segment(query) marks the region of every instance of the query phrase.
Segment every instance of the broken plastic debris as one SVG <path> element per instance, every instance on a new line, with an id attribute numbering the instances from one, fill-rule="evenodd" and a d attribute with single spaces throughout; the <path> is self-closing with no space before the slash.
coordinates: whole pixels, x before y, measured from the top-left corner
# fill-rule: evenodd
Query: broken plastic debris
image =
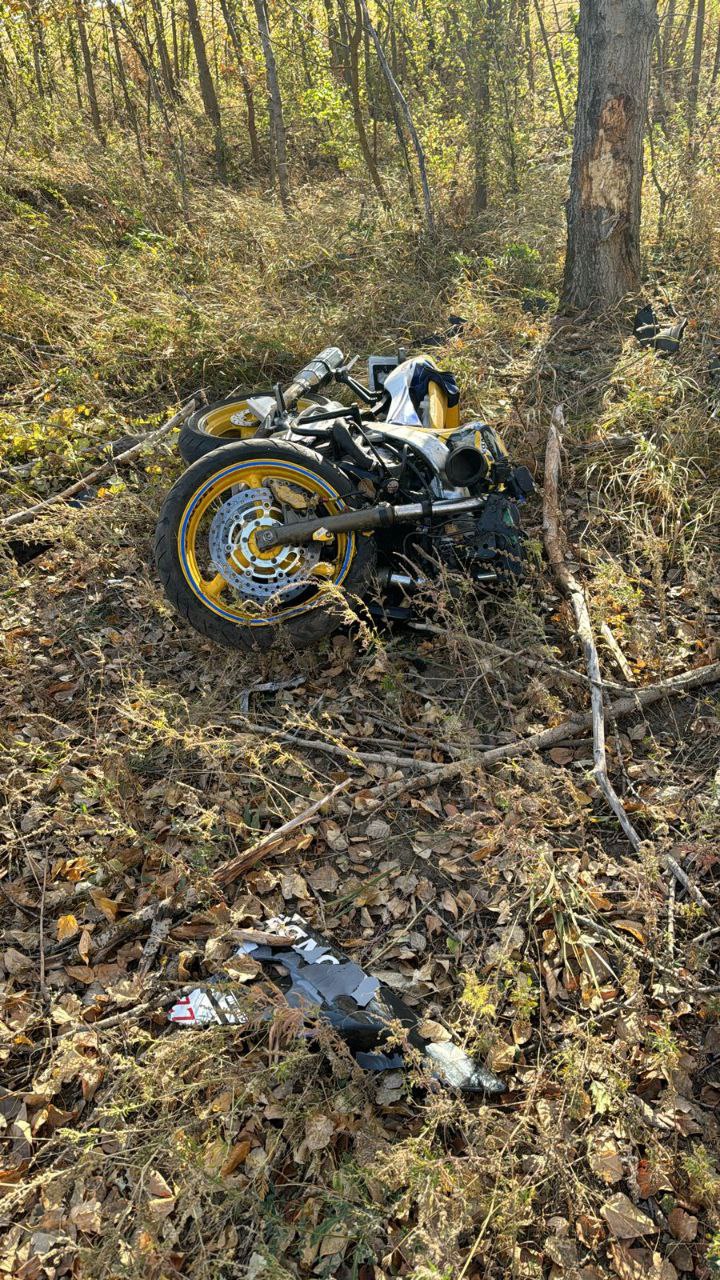
<path id="1" fill-rule="evenodd" d="M 367 973 L 308 925 L 299 914 L 266 919 L 262 927 L 265 934 L 278 934 L 272 945 L 244 942 L 236 954 L 253 956 L 273 978 L 289 1006 L 318 1013 L 346 1039 L 360 1066 L 371 1071 L 397 1070 L 404 1060 L 398 1051 L 384 1052 L 383 1046 L 400 1028 L 410 1046 L 423 1054 L 433 1075 L 450 1086 L 466 1091 L 500 1094 L 505 1090 L 504 1082 L 470 1057 L 452 1041 L 433 1042 L 420 1033 L 422 1019 L 385 984 Z M 242 1024 L 248 1020 L 240 999 L 232 993 L 214 991 L 212 985 L 192 991 L 171 1008 L 168 1020 L 181 1025 Z"/>

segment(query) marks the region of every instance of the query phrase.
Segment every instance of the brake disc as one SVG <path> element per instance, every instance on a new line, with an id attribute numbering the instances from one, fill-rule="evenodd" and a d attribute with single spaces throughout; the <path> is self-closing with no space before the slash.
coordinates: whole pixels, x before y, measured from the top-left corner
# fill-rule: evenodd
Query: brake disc
<path id="1" fill-rule="evenodd" d="M 286 511 L 268 487 L 255 489 L 241 488 L 223 503 L 213 518 L 209 532 L 209 548 L 214 568 L 244 597 L 263 602 L 281 591 L 285 599 L 295 597 L 306 587 L 309 572 L 320 558 L 321 548 L 313 543 L 297 547 L 280 545 L 260 552 L 254 538 L 260 529 L 298 517 L 291 511 Z"/>

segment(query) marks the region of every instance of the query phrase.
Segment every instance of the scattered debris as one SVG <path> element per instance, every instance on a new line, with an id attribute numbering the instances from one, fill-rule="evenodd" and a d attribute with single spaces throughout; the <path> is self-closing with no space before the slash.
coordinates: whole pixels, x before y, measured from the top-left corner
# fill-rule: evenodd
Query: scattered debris
<path id="1" fill-rule="evenodd" d="M 385 1052 L 383 1046 L 405 1041 L 410 1048 L 421 1052 L 432 1075 L 459 1090 L 499 1095 L 506 1087 L 495 1074 L 473 1060 L 451 1039 L 435 1040 L 423 1034 L 421 1018 L 383 982 L 367 974 L 297 914 L 269 918 L 261 925 L 267 941 L 242 943 L 236 954 L 251 957 L 265 967 L 283 993 L 289 1007 L 315 1011 L 347 1040 L 360 1066 L 373 1071 L 396 1071 L 404 1062 L 401 1052 Z M 192 991 L 173 1006 L 168 1016 L 173 1023 L 188 1025 L 215 1023 L 241 1024 L 248 1020 L 240 997 L 232 992 L 217 993 L 209 986 Z"/>

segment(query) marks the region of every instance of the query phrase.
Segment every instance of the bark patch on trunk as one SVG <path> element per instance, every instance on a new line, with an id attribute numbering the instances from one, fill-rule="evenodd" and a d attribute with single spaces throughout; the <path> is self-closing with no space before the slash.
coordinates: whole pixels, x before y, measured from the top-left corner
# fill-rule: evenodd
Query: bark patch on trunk
<path id="1" fill-rule="evenodd" d="M 581 166 L 580 175 L 580 199 L 582 209 L 598 208 L 608 210 L 616 220 L 628 208 L 632 179 L 632 162 L 627 145 L 634 105 L 630 96 L 624 94 L 607 100 L 601 112 L 598 131 L 592 150 Z"/>

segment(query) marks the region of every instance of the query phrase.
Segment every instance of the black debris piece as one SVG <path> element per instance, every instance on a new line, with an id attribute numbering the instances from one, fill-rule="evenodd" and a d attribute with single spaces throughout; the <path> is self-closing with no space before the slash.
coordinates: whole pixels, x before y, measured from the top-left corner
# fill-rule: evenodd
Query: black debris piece
<path id="1" fill-rule="evenodd" d="M 686 318 L 680 318 L 671 323 L 661 323 L 657 318 L 652 306 L 648 304 L 637 311 L 635 318 L 633 331 L 635 336 L 642 347 L 651 347 L 666 356 L 674 354 L 679 350 L 680 342 L 688 323 Z"/>
<path id="2" fill-rule="evenodd" d="M 283 994 L 288 1005 L 321 1016 L 345 1038 L 362 1068 L 375 1071 L 395 1070 L 405 1063 L 396 1042 L 398 1035 L 423 1056 L 433 1076 L 448 1085 L 463 1091 L 498 1095 L 506 1090 L 503 1081 L 469 1056 L 452 1040 L 432 1040 L 422 1032 L 422 1018 L 385 984 L 365 972 L 328 939 L 321 936 L 298 914 L 267 919 L 260 926 L 266 935 L 278 935 L 271 944 L 244 942 L 238 951 L 257 960 Z M 200 1025 L 209 1023 L 240 1024 L 247 1020 L 242 1007 L 242 993 L 220 992 L 210 987 L 193 991 L 170 1009 L 169 1020 L 177 1024 Z"/>

